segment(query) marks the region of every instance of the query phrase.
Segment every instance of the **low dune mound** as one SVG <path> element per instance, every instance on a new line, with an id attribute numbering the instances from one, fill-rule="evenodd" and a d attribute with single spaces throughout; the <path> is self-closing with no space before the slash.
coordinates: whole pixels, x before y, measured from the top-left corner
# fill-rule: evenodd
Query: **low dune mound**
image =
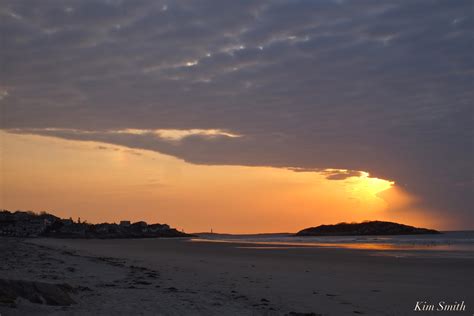
<path id="1" fill-rule="evenodd" d="M 315 227 L 306 228 L 296 233 L 296 236 L 348 236 L 355 235 L 353 236 L 362 235 L 407 235 L 430 234 L 439 234 L 440 232 L 432 229 L 420 228 L 407 225 L 390 222 L 378 221 L 366 221 L 368 222 L 356 223 L 341 223 L 333 225 L 322 225 Z"/>
<path id="2" fill-rule="evenodd" d="M 68 306 L 76 302 L 70 297 L 69 293 L 73 292 L 73 288 L 67 284 L 54 284 L 42 282 L 38 282 L 19 280 L 0 279 L 0 303 L 7 304 L 15 304 L 16 299 L 19 297 L 23 298 L 33 303 L 60 306 Z"/>

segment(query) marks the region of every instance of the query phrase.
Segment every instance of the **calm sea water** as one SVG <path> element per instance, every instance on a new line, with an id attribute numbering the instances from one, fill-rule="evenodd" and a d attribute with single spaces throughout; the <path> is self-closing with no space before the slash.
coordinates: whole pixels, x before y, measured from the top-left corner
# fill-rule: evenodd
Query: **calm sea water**
<path id="1" fill-rule="evenodd" d="M 391 236 L 331 236 L 309 237 L 296 237 L 289 234 L 234 235 L 220 234 L 199 234 L 199 238 L 191 239 L 195 242 L 217 242 L 238 243 L 238 247 L 243 248 L 273 249 L 314 247 L 327 248 L 343 248 L 363 250 L 375 250 L 377 255 L 412 256 L 423 254 L 424 255 L 447 256 L 474 257 L 474 231 L 453 231 L 435 235 L 413 235 Z"/>

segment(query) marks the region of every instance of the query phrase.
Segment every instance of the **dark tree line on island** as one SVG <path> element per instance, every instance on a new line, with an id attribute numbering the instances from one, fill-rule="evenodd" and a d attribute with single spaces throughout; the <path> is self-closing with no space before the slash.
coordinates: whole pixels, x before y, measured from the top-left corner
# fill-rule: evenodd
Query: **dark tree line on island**
<path id="1" fill-rule="evenodd" d="M 368 221 L 360 223 L 341 223 L 333 225 L 322 225 L 315 227 L 306 228 L 298 232 L 295 236 L 340 236 L 363 235 L 408 235 L 431 234 L 440 234 L 440 232 L 432 229 L 420 228 L 392 222 L 378 221 Z"/>
<path id="2" fill-rule="evenodd" d="M 112 223 L 91 224 L 86 222 L 81 222 L 79 218 L 76 222 L 71 219 L 63 219 L 45 212 L 39 213 L 19 211 L 13 212 L 4 210 L 0 212 L 0 236 L 25 237 L 45 237 L 68 238 L 143 238 L 166 237 L 190 237 L 191 235 L 179 231 L 166 224 L 148 224 L 142 221 L 133 223 L 129 221 L 121 221 L 120 224 Z"/>

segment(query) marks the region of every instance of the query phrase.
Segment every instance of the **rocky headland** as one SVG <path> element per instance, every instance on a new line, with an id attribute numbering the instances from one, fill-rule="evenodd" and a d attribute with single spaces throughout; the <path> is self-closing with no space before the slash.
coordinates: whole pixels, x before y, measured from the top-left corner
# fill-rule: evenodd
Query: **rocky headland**
<path id="1" fill-rule="evenodd" d="M 92 224 L 78 220 L 67 219 L 63 219 L 45 212 L 39 213 L 19 211 L 13 212 L 4 210 L 0 212 L 0 236 L 19 237 L 44 237 L 67 238 L 145 238 L 168 237 L 191 237 L 192 235 L 181 232 L 173 228 L 166 224 L 149 224 L 143 221 L 132 223 L 129 221 L 122 221 L 118 224 L 114 223 L 110 223 Z"/>

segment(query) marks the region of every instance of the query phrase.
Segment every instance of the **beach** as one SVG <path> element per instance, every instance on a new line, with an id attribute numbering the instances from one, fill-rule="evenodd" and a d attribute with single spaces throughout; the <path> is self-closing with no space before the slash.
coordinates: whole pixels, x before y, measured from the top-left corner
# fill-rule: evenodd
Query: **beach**
<path id="1" fill-rule="evenodd" d="M 474 302 L 472 270 L 474 257 L 462 255 L 447 255 L 440 251 L 405 250 L 398 255 L 378 249 L 356 249 L 337 247 L 318 247 L 266 244 L 252 244 L 236 241 L 220 242 L 186 239 L 63 239 L 41 238 L 31 239 L 1 238 L 1 278 L 67 284 L 73 289 L 70 294 L 75 303 L 68 306 L 54 306 L 35 304 L 23 299 L 18 299 L 15 306 L 0 305 L 0 315 L 355 315 L 359 314 L 370 315 L 472 315 Z M 465 311 L 415 311 L 417 302 L 419 307 L 442 302 L 448 303 L 465 303 Z"/>

